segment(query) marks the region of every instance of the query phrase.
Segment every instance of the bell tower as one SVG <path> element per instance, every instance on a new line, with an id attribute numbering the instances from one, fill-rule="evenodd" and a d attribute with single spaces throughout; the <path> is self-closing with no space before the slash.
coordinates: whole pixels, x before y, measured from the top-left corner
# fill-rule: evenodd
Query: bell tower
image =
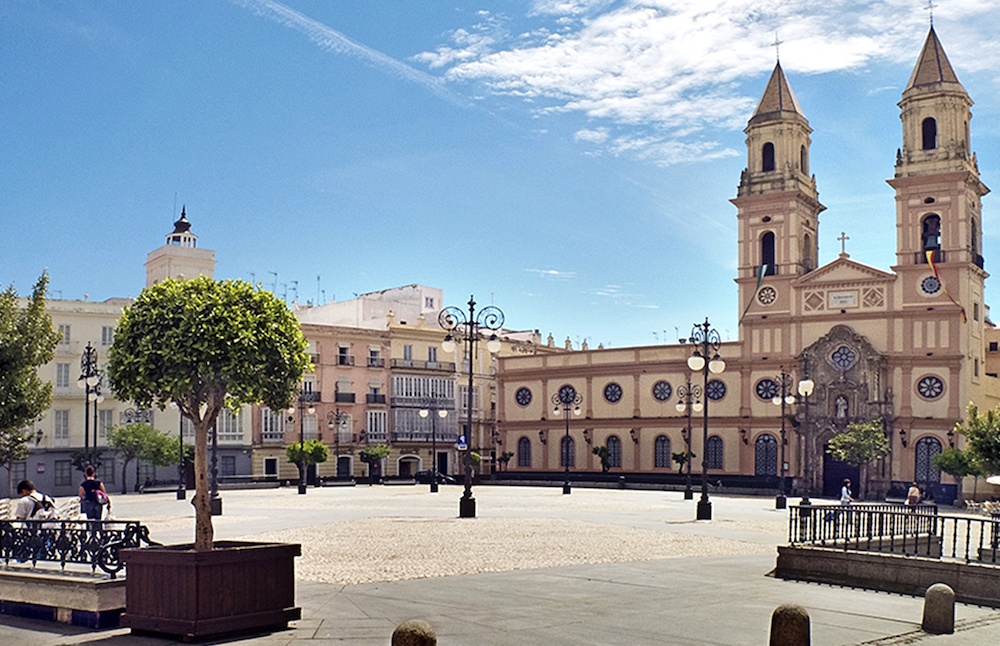
<path id="1" fill-rule="evenodd" d="M 818 214 L 826 208 L 819 202 L 815 179 L 809 172 L 810 127 L 778 61 L 755 111 L 746 128 L 747 166 L 742 172 L 737 197 L 730 201 L 738 208 L 738 278 L 740 310 L 749 306 L 741 326 L 741 339 L 746 337 L 744 327 L 759 321 L 761 305 L 768 305 L 767 315 L 789 315 L 792 310 L 792 282 L 817 266 L 818 244 Z M 756 308 L 750 301 L 761 299 Z"/>
<path id="2" fill-rule="evenodd" d="M 186 217 L 186 207 L 182 207 L 181 217 L 174 223 L 174 230 L 166 236 L 165 244 L 147 255 L 146 270 L 146 287 L 150 286 L 167 278 L 192 278 L 202 275 L 213 277 L 215 264 L 214 251 L 197 248 L 197 237 L 191 230 L 191 224 Z"/>

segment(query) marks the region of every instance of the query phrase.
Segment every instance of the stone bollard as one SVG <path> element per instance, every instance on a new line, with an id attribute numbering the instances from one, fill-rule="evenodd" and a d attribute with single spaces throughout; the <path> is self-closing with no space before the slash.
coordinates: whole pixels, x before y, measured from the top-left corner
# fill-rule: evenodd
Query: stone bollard
<path id="1" fill-rule="evenodd" d="M 772 614 L 769 646 L 810 646 L 811 642 L 810 629 L 810 621 L 808 613 L 804 607 L 793 604 L 784 604 L 777 607 Z"/>
<path id="2" fill-rule="evenodd" d="M 431 625 L 424 621 L 415 619 L 409 620 L 397 626 L 392 635 L 391 646 L 437 646 L 437 640 L 436 635 Z"/>
<path id="3" fill-rule="evenodd" d="M 936 583 L 929 587 L 925 594 L 925 601 L 923 609 L 922 630 L 932 634 L 953 634 L 955 623 L 955 594 L 952 588 L 942 583 Z"/>

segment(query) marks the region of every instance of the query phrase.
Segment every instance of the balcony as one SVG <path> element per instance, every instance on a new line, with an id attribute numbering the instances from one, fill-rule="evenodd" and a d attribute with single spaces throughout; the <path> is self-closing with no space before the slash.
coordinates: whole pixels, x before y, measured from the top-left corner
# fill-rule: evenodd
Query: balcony
<path id="1" fill-rule="evenodd" d="M 386 404 L 386 395 L 382 394 L 366 394 L 366 404 Z"/>
<path id="2" fill-rule="evenodd" d="M 335 395 L 335 403 L 355 403 L 356 399 L 355 393 L 350 393 L 337 392 Z"/>
<path id="3" fill-rule="evenodd" d="M 421 442 L 432 443 L 432 433 L 420 431 L 403 431 L 392 433 L 392 442 Z M 457 435 L 452 432 L 442 431 L 438 430 L 433 436 L 434 441 L 445 445 L 457 442 Z"/>
<path id="4" fill-rule="evenodd" d="M 372 368 L 386 368 L 385 359 L 381 357 L 368 357 L 367 362 L 367 367 Z"/>
<path id="5" fill-rule="evenodd" d="M 306 403 L 311 402 L 321 402 L 321 391 L 306 391 L 301 393 L 301 400 Z"/>
<path id="6" fill-rule="evenodd" d="M 352 355 L 342 354 L 337 355 L 337 360 L 336 365 L 341 366 L 355 366 L 355 357 Z"/>
<path id="7" fill-rule="evenodd" d="M 264 444 L 284 444 L 284 432 L 263 432 L 261 438 L 261 442 Z"/>
<path id="8" fill-rule="evenodd" d="M 393 368 L 407 368 L 438 371 L 450 373 L 455 373 L 455 363 L 451 362 L 415 360 L 403 359 L 393 359 L 391 364 Z"/>

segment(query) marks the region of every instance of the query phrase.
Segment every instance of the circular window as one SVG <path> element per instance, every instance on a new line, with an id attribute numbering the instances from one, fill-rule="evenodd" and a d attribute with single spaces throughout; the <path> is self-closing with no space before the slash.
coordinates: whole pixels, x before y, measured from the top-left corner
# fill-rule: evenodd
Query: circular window
<path id="1" fill-rule="evenodd" d="M 515 395 L 515 399 L 518 404 L 522 406 L 527 406 L 532 400 L 532 393 L 530 389 L 526 387 L 521 387 L 516 391 Z"/>
<path id="2" fill-rule="evenodd" d="M 565 405 L 570 405 L 576 403 L 577 394 L 575 388 L 568 384 L 561 386 L 558 392 L 558 398 L 561 403 Z"/>
<path id="3" fill-rule="evenodd" d="M 706 395 L 710 400 L 717 401 L 723 399 L 726 394 L 726 385 L 720 380 L 714 379 L 708 382 L 705 389 Z"/>
<path id="4" fill-rule="evenodd" d="M 620 401 L 623 393 L 622 388 L 619 384 L 612 382 L 606 385 L 604 389 L 604 397 L 608 402 L 613 403 Z"/>
<path id="5" fill-rule="evenodd" d="M 778 384 L 770 378 L 765 378 L 758 382 L 755 388 L 756 393 L 759 398 L 768 402 L 778 395 Z"/>
<path id="6" fill-rule="evenodd" d="M 672 388 L 669 382 L 661 380 L 657 382 L 653 385 L 652 392 L 654 399 L 662 402 L 670 399 L 672 392 Z"/>
<path id="7" fill-rule="evenodd" d="M 758 302 L 764 305 L 770 305 L 777 299 L 777 291 L 772 287 L 766 286 L 761 288 L 757 295 Z"/>
<path id="8" fill-rule="evenodd" d="M 931 375 L 921 378 L 917 383 L 917 390 L 921 397 L 928 399 L 937 399 L 942 395 L 944 388 L 944 384 L 942 380 L 936 376 Z"/>
<path id="9" fill-rule="evenodd" d="M 857 355 L 852 349 L 845 345 L 839 347 L 832 353 L 831 358 L 833 365 L 842 370 L 846 370 L 852 367 L 857 362 Z"/>
<path id="10" fill-rule="evenodd" d="M 940 291 L 941 287 L 940 280 L 935 276 L 929 276 L 922 279 L 920 286 L 921 290 L 924 294 L 931 295 L 935 294 Z"/>

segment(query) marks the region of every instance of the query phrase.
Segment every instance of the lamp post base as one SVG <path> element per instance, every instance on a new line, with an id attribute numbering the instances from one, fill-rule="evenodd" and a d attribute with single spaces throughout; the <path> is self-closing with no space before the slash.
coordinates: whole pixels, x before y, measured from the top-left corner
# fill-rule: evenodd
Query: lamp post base
<path id="1" fill-rule="evenodd" d="M 702 499 L 697 503 L 696 520 L 712 520 L 712 503 L 706 499 Z"/>
<path id="2" fill-rule="evenodd" d="M 693 492 L 694 491 L 689 488 L 684 490 L 684 500 L 693 500 L 694 496 Z"/>
<path id="3" fill-rule="evenodd" d="M 222 515 L 222 498 L 217 496 L 210 498 L 210 514 L 213 516 L 217 516 Z"/>
<path id="4" fill-rule="evenodd" d="M 430 488 L 429 489 L 430 493 L 438 493 L 439 489 L 439 486 L 436 480 L 432 480 L 430 484 Z"/>
<path id="5" fill-rule="evenodd" d="M 568 482 L 563 484 L 562 493 L 565 495 L 571 494 L 571 486 Z"/>
<path id="6" fill-rule="evenodd" d="M 787 509 L 787 501 L 786 497 L 783 493 L 779 493 L 776 497 L 775 502 L 775 509 Z"/>
<path id="7" fill-rule="evenodd" d="M 185 500 L 186 498 L 186 490 L 183 488 L 179 488 L 176 493 L 176 499 L 179 500 Z"/>
<path id="8" fill-rule="evenodd" d="M 307 490 L 307 486 L 305 482 L 300 482 L 298 486 L 298 494 L 303 495 L 305 495 Z"/>
<path id="9" fill-rule="evenodd" d="M 476 500 L 472 497 L 463 497 L 460 499 L 459 512 L 459 518 L 476 518 Z"/>
<path id="10" fill-rule="evenodd" d="M 808 506 L 812 504 L 810 499 L 808 495 L 804 495 L 801 499 L 799 504 L 803 506 Z"/>

